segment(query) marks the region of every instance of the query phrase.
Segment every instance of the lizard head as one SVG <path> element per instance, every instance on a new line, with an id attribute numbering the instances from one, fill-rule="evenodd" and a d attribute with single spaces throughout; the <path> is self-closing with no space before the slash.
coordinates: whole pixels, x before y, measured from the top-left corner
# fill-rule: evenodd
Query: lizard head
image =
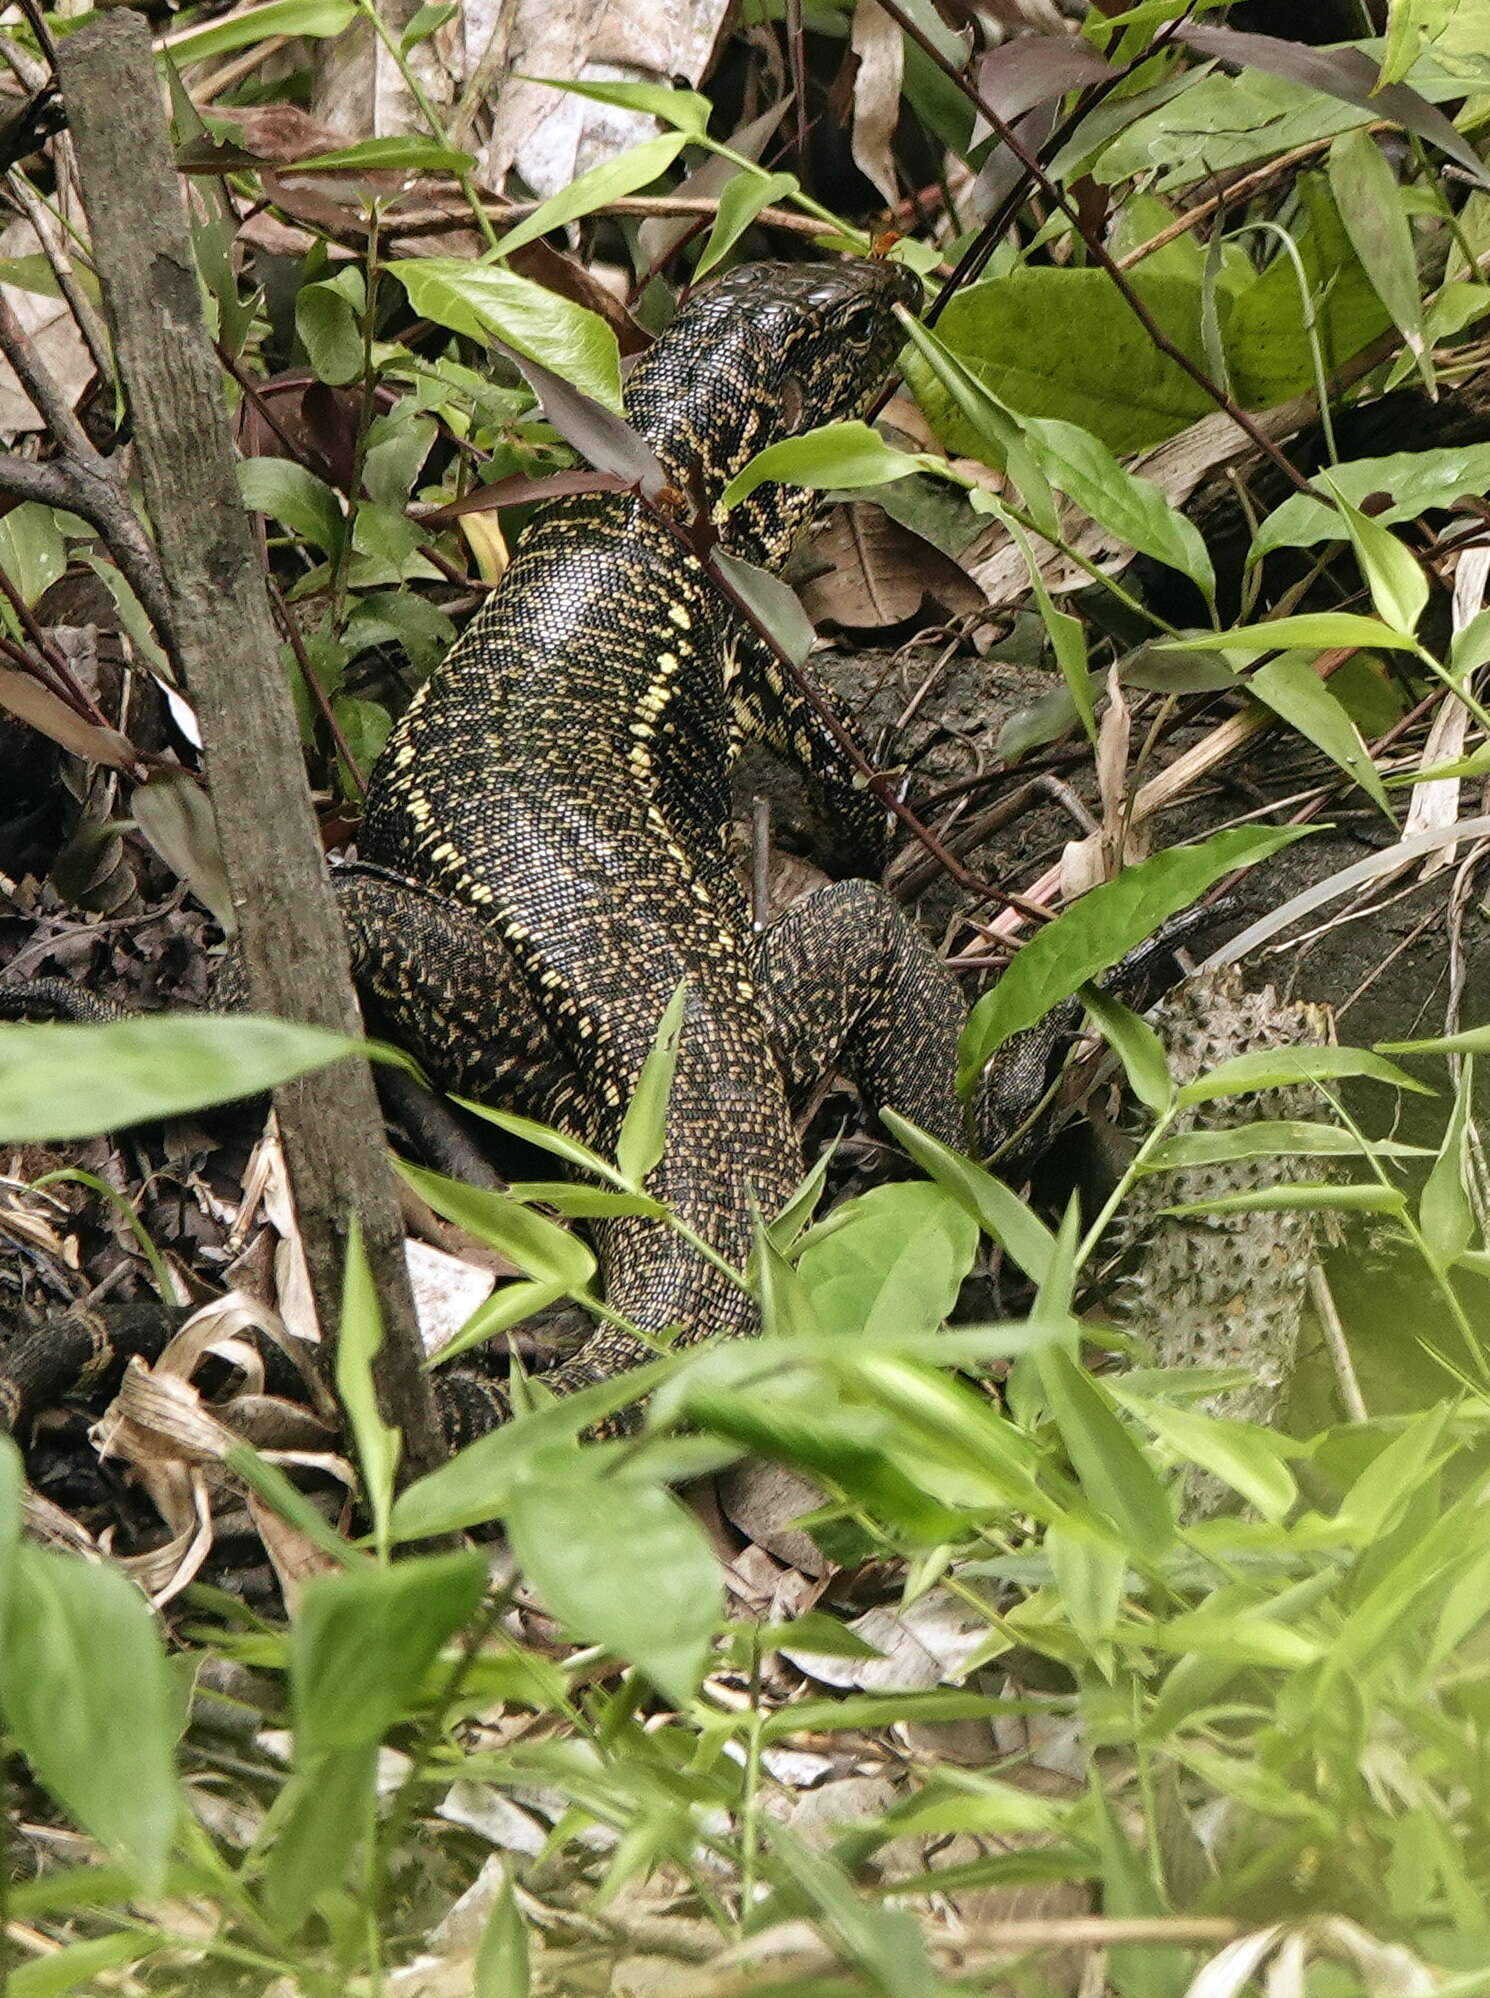
<path id="1" fill-rule="evenodd" d="M 921 284 L 903 264 L 868 259 L 835 263 L 761 264 L 743 267 L 697 295 L 636 367 L 627 394 L 627 413 L 653 446 L 678 487 L 711 507 L 730 480 L 757 452 L 778 440 L 863 414 L 890 369 L 904 338 L 892 307 L 919 307 Z M 725 543 L 747 559 L 778 565 L 815 503 L 811 494 L 768 482 L 730 514 Z"/>

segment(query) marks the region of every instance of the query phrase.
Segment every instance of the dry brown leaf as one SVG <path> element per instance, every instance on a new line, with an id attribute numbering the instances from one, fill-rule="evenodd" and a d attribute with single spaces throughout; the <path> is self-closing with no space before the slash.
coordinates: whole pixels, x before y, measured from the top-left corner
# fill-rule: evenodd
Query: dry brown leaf
<path id="1" fill-rule="evenodd" d="M 853 88 L 852 156 L 857 166 L 892 208 L 899 199 L 898 178 L 894 161 L 893 142 L 899 116 L 904 60 L 904 45 L 901 27 L 873 0 L 858 0 L 853 16 L 850 47 L 859 60 Z"/>
<path id="2" fill-rule="evenodd" d="M 928 596 L 950 615 L 961 615 L 982 610 L 987 602 L 982 591 L 958 563 L 871 502 L 851 502 L 836 509 L 811 544 L 811 556 L 833 566 L 802 584 L 801 597 L 815 623 L 830 622 L 853 631 L 898 625 L 915 616 Z"/>

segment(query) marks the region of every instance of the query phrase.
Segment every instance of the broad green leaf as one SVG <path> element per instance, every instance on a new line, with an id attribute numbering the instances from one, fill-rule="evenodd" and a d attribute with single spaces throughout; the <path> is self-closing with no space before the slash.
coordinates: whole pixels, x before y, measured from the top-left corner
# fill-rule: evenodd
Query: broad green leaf
<path id="1" fill-rule="evenodd" d="M 1187 1105 L 1220 1097 L 1356 1076 L 1364 1076 L 1425 1095 L 1434 1092 L 1376 1054 L 1349 1047 L 1297 1045 L 1253 1050 L 1232 1058 L 1180 1087 L 1179 1101 Z"/>
<path id="2" fill-rule="evenodd" d="M 612 411 L 621 411 L 619 352 L 613 332 L 599 316 L 496 264 L 475 264 L 458 259 L 429 258 L 394 261 L 385 268 L 402 283 L 416 313 L 478 342 L 492 335 L 549 369 Z"/>
<path id="3" fill-rule="evenodd" d="M 1397 178 L 1371 132 L 1359 127 L 1334 139 L 1329 152 L 1329 176 L 1339 214 L 1357 257 L 1421 370 L 1425 384 L 1432 392 L 1434 378 L 1426 344 L 1416 247 Z"/>
<path id="4" fill-rule="evenodd" d="M 1285 652 L 1255 669 L 1246 682 L 1247 689 L 1323 752 L 1359 784 L 1391 821 L 1393 815 L 1382 781 L 1367 748 L 1344 706 L 1299 652 Z"/>
<path id="5" fill-rule="evenodd" d="M 712 108 L 708 99 L 699 93 L 641 82 L 580 81 L 547 77 L 521 77 L 522 81 L 541 84 L 559 91 L 653 116 L 692 137 L 701 136 L 707 128 Z"/>
<path id="6" fill-rule="evenodd" d="M 1052 1345 L 1036 1350 L 1033 1361 L 1070 1460 L 1088 1499 L 1116 1528 L 1138 1557 L 1158 1558 L 1173 1541 L 1174 1525 L 1168 1498 L 1140 1448 L 1115 1415 L 1096 1383 L 1061 1346 Z"/>
<path id="7" fill-rule="evenodd" d="M 529 1998 L 531 1983 L 527 1926 L 516 1899 L 511 1873 L 504 1871 L 498 1893 L 494 1900 L 479 1942 L 474 1970 L 472 1998 Z"/>
<path id="8" fill-rule="evenodd" d="M 480 1553 L 465 1551 L 409 1559 L 392 1566 L 315 1577 L 306 1585 L 291 1628 L 290 1684 L 297 1757 L 376 1746 L 418 1697 L 426 1674 L 446 1641 L 474 1614 L 485 1589 L 486 1565 Z"/>
<path id="9" fill-rule="evenodd" d="M 1426 1249 L 1440 1271 L 1448 1269 L 1474 1244 L 1476 1231 L 1474 1211 L 1467 1192 L 1468 1159 L 1467 1144 L 1473 1097 L 1473 1056 L 1464 1057 L 1452 1111 L 1441 1148 L 1424 1185 L 1419 1202 L 1419 1227 Z"/>
<path id="10" fill-rule="evenodd" d="M 1383 525 L 1334 492 L 1379 617 L 1400 631 L 1415 632 L 1428 600 L 1429 586 L 1422 567 L 1409 548 Z M 1328 473 L 1320 475 L 1327 490 L 1335 491 Z"/>
<path id="11" fill-rule="evenodd" d="M 973 1007 L 959 1050 L 959 1090 L 968 1095 L 994 1052 L 1015 1034 L 1036 1024 L 1046 1012 L 1106 970 L 1227 873 L 1256 863 L 1300 835 L 1300 828 L 1229 830 L 1197 845 L 1173 848 L 1131 868 L 1083 896 L 1023 947 L 992 990 Z"/>
<path id="12" fill-rule="evenodd" d="M 742 169 L 731 178 L 720 193 L 714 223 L 694 270 L 696 282 L 726 257 L 763 208 L 776 204 L 800 190 L 796 175 Z"/>
<path id="13" fill-rule="evenodd" d="M 794 589 L 779 576 L 748 562 L 722 546 L 712 549 L 707 566 L 725 581 L 745 606 L 747 612 L 787 658 L 800 667 L 816 641 L 815 629 Z"/>
<path id="14" fill-rule="evenodd" d="M 1054 1237 L 1032 1209 L 1010 1188 L 982 1166 L 952 1150 L 892 1109 L 881 1109 L 880 1120 L 928 1176 L 959 1200 L 980 1226 L 1034 1282 L 1041 1282 L 1047 1273 L 1054 1247 Z"/>
<path id="15" fill-rule="evenodd" d="M 168 51 L 172 64 L 182 67 L 275 37 L 327 38 L 342 35 L 356 18 L 357 9 L 351 0 L 270 0 L 267 4 L 170 37 Z"/>
<path id="16" fill-rule="evenodd" d="M 1169 1107 L 1175 1090 L 1162 1040 L 1144 1020 L 1119 1001 L 1089 982 L 1081 991 L 1083 1004 L 1122 1063 L 1130 1087 L 1139 1101 L 1156 1116 L 1162 1115 Z"/>
<path id="17" fill-rule="evenodd" d="M 1221 650 L 1280 651 L 1293 647 L 1316 651 L 1353 647 L 1417 651 L 1417 640 L 1409 633 L 1397 631 L 1375 619 L 1348 612 L 1319 612 L 1288 616 L 1258 625 L 1239 627 L 1220 633 L 1189 633 L 1179 640 L 1155 642 L 1155 651 L 1214 651 Z"/>
<path id="18" fill-rule="evenodd" d="M 796 1265 L 822 1329 L 868 1337 L 883 1329 L 935 1330 L 950 1313 L 976 1252 L 978 1229 L 964 1207 L 951 1193 L 929 1181 L 907 1181 L 875 1188 L 844 1205 L 810 1233 Z"/>
<path id="19" fill-rule="evenodd" d="M 312 472 L 292 459 L 259 456 L 238 461 L 237 470 L 240 493 L 246 507 L 275 519 L 294 535 L 310 541 L 330 555 L 336 553 L 345 539 L 347 524 L 335 492 Z M 359 351 L 355 373 L 360 372 L 361 356 Z"/>
<path id="20" fill-rule="evenodd" d="M 1387 496 L 1391 502 L 1370 517 L 1383 529 L 1417 519 L 1426 511 L 1450 507 L 1457 499 L 1490 490 L 1490 443 L 1441 447 L 1349 461 L 1331 467 L 1328 476 L 1332 490 L 1358 508 L 1369 496 Z M 1276 547 L 1307 546 L 1323 541 L 1348 538 L 1343 514 L 1325 499 L 1295 492 L 1262 522 L 1248 558 L 1249 566 Z"/>
<path id="21" fill-rule="evenodd" d="M 657 180 L 677 157 L 689 138 L 686 131 L 676 131 L 649 139 L 589 169 L 541 204 L 534 213 L 502 236 L 496 254 L 508 258 L 515 250 L 613 201 L 633 194 Z"/>
<path id="22" fill-rule="evenodd" d="M 571 1294 L 584 1294 L 597 1268 L 593 1254 L 574 1234 L 499 1191 L 475 1187 L 400 1160 L 395 1162 L 402 1177 L 444 1218 L 468 1229 L 481 1240 L 505 1253 L 528 1277 L 543 1283 L 561 1285 Z"/>
<path id="23" fill-rule="evenodd" d="M 365 305 L 365 284 L 361 268 L 353 266 L 339 272 L 334 279 L 303 285 L 295 295 L 295 321 L 297 334 L 320 381 L 339 386 L 359 378 L 366 359 L 361 321 Z M 261 511 L 277 511 L 272 508 L 260 506 Z"/>
<path id="24" fill-rule="evenodd" d="M 377 1746 L 368 1743 L 299 1759 L 277 1802 L 275 1833 L 264 1870 L 264 1897 L 270 1918 L 286 1933 L 292 1933 L 318 1901 L 341 1888 L 373 1824 Z"/>
<path id="25" fill-rule="evenodd" d="M 1024 416 L 1056 419 L 1078 425 L 1115 453 L 1131 452 L 1159 442 L 1211 411 L 1215 405 L 1188 375 L 1159 351 L 1105 272 L 1095 269 L 1024 266 L 996 279 L 969 285 L 956 294 L 938 322 L 937 332 L 947 349 L 998 401 Z M 1197 362 L 1205 360 L 1199 327 L 1201 287 L 1189 281 L 1149 275 L 1139 268 L 1127 280 L 1172 341 Z M 916 368 L 913 386 L 941 442 L 953 455 L 986 455 L 985 436 L 928 368 Z"/>
<path id="26" fill-rule="evenodd" d="M 33 1142 L 96 1135 L 146 1120 L 173 1116 L 269 1090 L 307 1071 L 353 1053 L 382 1058 L 388 1050 L 319 1028 L 245 1015 L 224 1017 L 177 1014 L 134 1018 L 102 1024 L 0 1025 L 0 1142 Z"/>
<path id="27" fill-rule="evenodd" d="M 728 484 L 717 506 L 722 514 L 742 502 L 761 485 L 772 480 L 819 490 L 866 487 L 897 480 L 928 468 L 923 457 L 895 449 L 863 420 L 849 420 L 826 425 L 798 436 L 780 439 L 756 454 Z"/>
<path id="28" fill-rule="evenodd" d="M 25 1545 L 14 1558 L 9 1612 L 0 1641 L 0 1700 L 6 1725 L 38 1778 L 79 1826 L 126 1863 L 145 1892 L 159 1893 L 182 1805 L 173 1762 L 178 1717 L 160 1637 L 147 1604 L 134 1585 L 113 1567 Z"/>
<path id="29" fill-rule="evenodd" d="M 1223 1420 L 1132 1393 L 1119 1378 L 1107 1384 L 1114 1397 L 1178 1455 L 1226 1482 L 1270 1521 L 1282 1521 L 1297 1499 L 1297 1485 L 1284 1460 L 1290 1444 L 1264 1428 L 1234 1418 Z"/>
<path id="30" fill-rule="evenodd" d="M 399 36 L 400 53 L 406 54 L 414 47 L 434 34 L 460 12 L 458 0 L 424 0 Z"/>
<path id="31" fill-rule="evenodd" d="M 402 1443 L 401 1432 L 387 1424 L 379 1413 L 372 1365 L 383 1343 L 384 1331 L 380 1306 L 363 1245 L 360 1226 L 354 1214 L 348 1236 L 335 1364 L 337 1393 L 352 1430 L 379 1553 L 387 1556 L 389 1516 Z"/>
<path id="32" fill-rule="evenodd" d="M 1382 50 L 1378 88 L 1403 81 L 1425 46 L 1446 28 L 1458 9 L 1459 0 L 1390 0 L 1385 44 Z"/>
<path id="33" fill-rule="evenodd" d="M 617 1137 L 616 1162 L 622 1176 L 632 1187 L 640 1187 L 664 1155 L 668 1106 L 679 1049 L 687 992 L 687 979 L 681 981 L 660 1017 L 653 1044 L 645 1060 Z"/>
<path id="34" fill-rule="evenodd" d="M 484 1345 L 526 1319 L 544 1311 L 569 1294 L 566 1286 L 558 1283 L 523 1279 L 502 1283 L 482 1304 L 477 1306 L 465 1323 L 433 1356 L 432 1364 L 445 1365 L 472 1348 Z"/>
<path id="35" fill-rule="evenodd" d="M 1196 526 L 1171 506 L 1154 482 L 1127 470 L 1100 440 L 1075 424 L 1048 418 L 1024 417 L 1022 427 L 1032 455 L 1049 482 L 1125 543 L 1190 577 L 1208 600 L 1214 598 L 1215 580 L 1209 553 Z"/>
<path id="36" fill-rule="evenodd" d="M 552 1614 L 580 1641 L 602 1645 L 639 1669 L 674 1705 L 685 1706 L 696 1693 L 724 1607 L 716 1560 L 695 1518 L 669 1493 L 612 1463 L 604 1476 L 591 1453 L 577 1446 L 558 1446 L 532 1459 L 513 1493 L 508 1519 L 510 1539 L 522 1568 Z"/>
<path id="37" fill-rule="evenodd" d="M 1236 1666 L 1254 1666 L 1298 1670 L 1318 1662 L 1326 1651 L 1319 1641 L 1261 1613 L 1221 1614 L 1203 1608 L 1129 1631 L 1128 1637 L 1140 1647 L 1225 1660 Z"/>
<path id="38" fill-rule="evenodd" d="M 515 1485 L 534 1454 L 571 1438 L 642 1398 L 683 1364 L 681 1356 L 663 1358 L 632 1369 L 517 1418 L 465 1448 L 445 1464 L 403 1489 L 395 1500 L 391 1524 L 392 1537 L 401 1541 L 428 1539 L 490 1522 L 507 1512 Z"/>

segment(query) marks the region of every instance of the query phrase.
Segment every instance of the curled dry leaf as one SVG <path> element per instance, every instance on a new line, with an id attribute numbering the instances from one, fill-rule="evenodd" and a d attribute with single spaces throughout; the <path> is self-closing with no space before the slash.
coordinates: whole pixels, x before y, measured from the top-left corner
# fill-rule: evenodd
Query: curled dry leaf
<path id="1" fill-rule="evenodd" d="M 973 614 L 986 607 L 985 593 L 957 562 L 871 502 L 851 502 L 836 509 L 811 545 L 812 556 L 832 566 L 803 584 L 800 595 L 813 622 L 830 622 L 848 630 L 866 630 L 898 625 L 916 615 L 928 598 L 950 616 Z"/>
<path id="2" fill-rule="evenodd" d="M 892 208 L 899 198 L 899 186 L 892 148 L 899 116 L 904 57 L 902 30 L 874 0 L 859 0 L 853 15 L 850 47 L 859 60 L 853 88 L 852 158 Z"/>

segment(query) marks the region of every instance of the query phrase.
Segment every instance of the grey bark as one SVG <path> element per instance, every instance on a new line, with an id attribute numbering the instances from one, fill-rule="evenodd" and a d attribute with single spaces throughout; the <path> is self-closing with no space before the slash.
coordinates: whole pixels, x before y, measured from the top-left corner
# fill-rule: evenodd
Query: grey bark
<path id="1" fill-rule="evenodd" d="M 58 57 L 96 261 L 122 384 L 130 406 L 140 474 L 165 576 L 177 651 L 201 725 L 210 787 L 235 906 L 251 1003 L 256 1011 L 354 1033 L 361 1030 L 346 947 L 324 863 L 256 549 L 239 496 L 219 369 L 203 321 L 196 270 L 146 25 L 139 16 L 121 9 L 92 22 L 62 43 Z M 336 1327 L 348 1217 L 358 1216 L 386 1322 L 376 1382 L 382 1412 L 404 1431 L 406 1467 L 424 1470 L 443 1459 L 444 1449 L 422 1357 L 397 1205 L 370 1070 L 361 1058 L 342 1061 L 278 1092 L 277 1106 L 323 1333 Z"/>

